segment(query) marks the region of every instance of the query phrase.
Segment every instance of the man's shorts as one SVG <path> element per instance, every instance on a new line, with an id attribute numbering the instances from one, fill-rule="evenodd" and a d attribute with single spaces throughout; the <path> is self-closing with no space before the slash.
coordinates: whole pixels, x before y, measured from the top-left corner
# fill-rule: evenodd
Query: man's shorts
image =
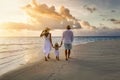
<path id="1" fill-rule="evenodd" d="M 65 50 L 66 49 L 72 49 L 72 44 L 64 43 Z"/>

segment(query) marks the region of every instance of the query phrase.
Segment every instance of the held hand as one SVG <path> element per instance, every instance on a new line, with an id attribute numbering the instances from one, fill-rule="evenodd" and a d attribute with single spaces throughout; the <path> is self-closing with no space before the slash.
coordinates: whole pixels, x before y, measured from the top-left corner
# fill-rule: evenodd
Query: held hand
<path id="1" fill-rule="evenodd" d="M 54 48 L 53 44 L 50 45 Z"/>
<path id="2" fill-rule="evenodd" d="M 43 29 L 42 33 L 45 32 Z"/>

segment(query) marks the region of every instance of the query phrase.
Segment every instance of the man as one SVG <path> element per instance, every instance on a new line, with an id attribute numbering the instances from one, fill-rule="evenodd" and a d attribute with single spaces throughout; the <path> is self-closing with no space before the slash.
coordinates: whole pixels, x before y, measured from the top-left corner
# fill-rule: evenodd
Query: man
<path id="1" fill-rule="evenodd" d="M 62 38 L 63 38 L 64 45 L 65 49 L 65 55 L 67 61 L 69 57 L 70 58 L 71 49 L 72 49 L 73 35 L 73 31 L 72 33 L 71 28 L 69 24 L 66 28 L 67 30 L 63 32 Z"/>

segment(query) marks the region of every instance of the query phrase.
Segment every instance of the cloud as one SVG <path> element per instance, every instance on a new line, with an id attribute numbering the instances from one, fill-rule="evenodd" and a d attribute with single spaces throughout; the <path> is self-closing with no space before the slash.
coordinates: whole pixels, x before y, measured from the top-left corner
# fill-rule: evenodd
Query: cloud
<path id="1" fill-rule="evenodd" d="M 60 11 L 60 13 L 63 17 L 71 19 L 75 19 L 75 17 L 74 17 L 70 14 L 70 10 L 66 8 L 63 6 L 61 6 Z"/>
<path id="2" fill-rule="evenodd" d="M 97 10 L 96 7 L 91 7 L 93 6 L 90 7 L 87 5 L 82 6 L 88 11 L 91 13 L 92 13 Z"/>
<path id="3" fill-rule="evenodd" d="M 105 14 L 100 14 L 99 16 L 106 18 L 109 16 Z"/>
<path id="4" fill-rule="evenodd" d="M 109 27 L 105 26 L 106 25 L 102 23 L 98 24 L 100 25 L 99 29 L 111 29 Z"/>
<path id="5" fill-rule="evenodd" d="M 115 10 L 111 10 L 112 13 L 115 13 L 117 11 Z"/>
<path id="6" fill-rule="evenodd" d="M 29 30 L 41 30 L 39 28 L 41 27 L 30 26 L 32 25 L 22 23 L 8 22 L 0 24 L 1 28 L 0 26 L 0 29 L 7 30 L 26 30 L 24 29 Z"/>
<path id="7" fill-rule="evenodd" d="M 110 21 L 114 23 L 115 24 L 120 24 L 120 20 L 118 20 L 113 18 L 111 19 L 107 19 Z"/>
<path id="8" fill-rule="evenodd" d="M 61 6 L 61 7 L 59 12 L 56 12 L 55 6 L 48 7 L 46 4 L 40 4 L 39 2 L 39 4 L 35 1 L 37 0 L 31 0 L 33 1 L 29 4 L 28 4 L 22 8 L 26 13 L 29 17 L 30 21 L 29 23 L 32 25 L 40 27 L 38 26 L 41 26 L 41 29 L 45 27 L 50 27 L 52 29 L 63 29 L 68 25 L 75 26 L 72 28 L 79 28 L 81 27 L 79 23 L 71 13 L 70 15 L 70 11 L 69 9 L 64 7 L 65 6 Z"/>
<path id="9" fill-rule="evenodd" d="M 120 29 L 100 29 L 102 30 L 97 30 L 95 33 L 95 35 L 100 36 L 120 36 Z"/>
<path id="10" fill-rule="evenodd" d="M 90 30 L 86 30 L 78 29 L 74 31 L 74 34 L 78 36 L 120 36 L 120 29 L 102 29 Z"/>
<path id="11" fill-rule="evenodd" d="M 96 8 L 92 8 L 88 7 L 86 9 L 92 13 L 96 10 Z"/>
<path id="12" fill-rule="evenodd" d="M 80 21 L 81 27 L 84 29 L 91 30 L 93 30 L 98 29 L 96 27 L 89 24 L 89 22 L 85 21 Z"/>

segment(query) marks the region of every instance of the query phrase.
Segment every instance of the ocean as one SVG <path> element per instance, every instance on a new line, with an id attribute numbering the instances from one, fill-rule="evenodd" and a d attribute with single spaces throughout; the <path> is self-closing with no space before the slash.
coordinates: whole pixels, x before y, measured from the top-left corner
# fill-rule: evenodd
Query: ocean
<path id="1" fill-rule="evenodd" d="M 5 36 L 5 38 L 1 37 L 0 40 L 0 75 L 1 75 L 9 71 L 22 66 L 32 62 L 37 61 L 42 59 L 44 55 L 42 51 L 43 46 L 44 42 L 44 39 L 43 38 L 35 37 L 10 37 L 6 38 Z M 73 45 L 77 45 L 84 44 L 91 42 L 99 41 L 112 40 L 120 40 L 120 36 L 76 36 L 74 39 Z M 52 37 L 53 43 L 54 44 L 56 42 L 60 43 L 61 39 L 61 37 Z M 62 47 L 63 49 L 63 46 Z"/>

